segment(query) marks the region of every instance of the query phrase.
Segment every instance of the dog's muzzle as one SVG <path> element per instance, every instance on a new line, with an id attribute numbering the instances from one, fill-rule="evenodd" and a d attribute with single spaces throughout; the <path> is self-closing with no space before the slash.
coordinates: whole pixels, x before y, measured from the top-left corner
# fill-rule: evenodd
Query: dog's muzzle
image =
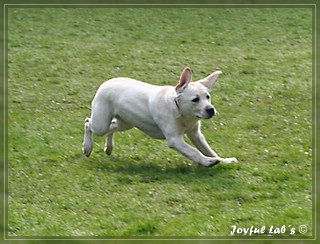
<path id="1" fill-rule="evenodd" d="M 208 116 L 208 118 L 210 118 L 216 114 L 216 112 L 214 108 L 210 106 L 211 107 L 206 107 L 205 110 Z"/>

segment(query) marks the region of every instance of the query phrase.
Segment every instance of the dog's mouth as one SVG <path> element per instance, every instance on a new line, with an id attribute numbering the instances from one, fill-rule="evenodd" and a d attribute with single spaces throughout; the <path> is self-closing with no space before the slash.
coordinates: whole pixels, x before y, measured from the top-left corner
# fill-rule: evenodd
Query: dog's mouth
<path id="1" fill-rule="evenodd" d="M 203 119 L 209 119 L 214 116 L 198 116 L 197 114 L 196 118 L 200 120 Z"/>
<path id="2" fill-rule="evenodd" d="M 213 117 L 215 115 L 213 114 L 207 114 L 203 115 L 196 115 L 194 116 L 198 119 L 209 119 Z"/>
<path id="3" fill-rule="evenodd" d="M 208 115 L 202 116 L 196 115 L 196 118 L 199 119 L 210 119 L 214 116 L 212 115 Z"/>

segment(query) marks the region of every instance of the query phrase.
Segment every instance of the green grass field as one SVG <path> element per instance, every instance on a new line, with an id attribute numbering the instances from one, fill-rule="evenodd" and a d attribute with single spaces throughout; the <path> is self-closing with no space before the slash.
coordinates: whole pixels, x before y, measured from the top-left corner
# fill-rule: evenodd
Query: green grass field
<path id="1" fill-rule="evenodd" d="M 312 217 L 312 8 L 147 8 L 143 9 L 91 8 L 9 8 L 8 14 L 8 237 L 115 236 L 192 236 L 229 237 L 233 225 L 243 228 L 266 226 L 266 233 L 257 236 L 273 238 L 280 236 L 306 238 L 313 234 Z M 218 165 L 212 168 L 198 166 L 167 146 L 165 141 L 151 139 L 138 130 L 132 130 L 115 135 L 115 146 L 112 156 L 108 157 L 103 151 L 105 138 L 96 136 L 94 151 L 89 159 L 82 155 L 83 123 L 86 116 L 90 116 L 90 103 L 97 89 L 104 80 L 119 76 L 127 76 L 155 84 L 176 85 L 181 71 L 188 65 L 192 68 L 194 80 L 202 78 L 218 68 L 224 71 L 212 93 L 212 101 L 219 113 L 215 118 L 203 122 L 203 132 L 211 146 L 223 157 L 237 157 L 240 163 L 236 165 Z M 280 228 L 284 225 L 286 229 L 285 233 L 267 233 L 270 227 Z M 307 225 L 307 233 L 299 233 L 299 225 Z M 290 235 L 290 228 L 295 228 L 295 235 Z"/>

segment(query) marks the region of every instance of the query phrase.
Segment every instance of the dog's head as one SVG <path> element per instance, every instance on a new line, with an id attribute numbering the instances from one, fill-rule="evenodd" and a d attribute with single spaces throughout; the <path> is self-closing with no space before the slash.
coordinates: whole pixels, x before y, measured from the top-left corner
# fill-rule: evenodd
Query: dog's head
<path id="1" fill-rule="evenodd" d="M 216 114 L 216 110 L 212 104 L 211 105 L 210 93 L 218 77 L 222 72 L 220 71 L 216 71 L 210 75 L 203 79 L 199 80 L 195 82 L 192 82 L 192 73 L 189 67 L 186 67 L 181 74 L 179 84 L 175 88 L 177 95 L 176 100 L 176 104 L 180 111 L 182 115 L 190 118 L 201 119 L 208 119 Z"/>

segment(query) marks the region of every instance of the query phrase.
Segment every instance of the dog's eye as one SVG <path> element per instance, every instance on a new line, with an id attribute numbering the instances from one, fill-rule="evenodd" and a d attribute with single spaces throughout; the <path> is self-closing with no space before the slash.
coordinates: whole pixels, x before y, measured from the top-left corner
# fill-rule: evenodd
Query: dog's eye
<path id="1" fill-rule="evenodd" d="M 195 103 L 199 102 L 200 98 L 199 100 L 199 97 L 195 97 L 197 98 L 192 99 L 192 102 L 196 102 Z"/>
<path id="2" fill-rule="evenodd" d="M 210 97 L 208 94 L 206 97 L 209 101 Z"/>

